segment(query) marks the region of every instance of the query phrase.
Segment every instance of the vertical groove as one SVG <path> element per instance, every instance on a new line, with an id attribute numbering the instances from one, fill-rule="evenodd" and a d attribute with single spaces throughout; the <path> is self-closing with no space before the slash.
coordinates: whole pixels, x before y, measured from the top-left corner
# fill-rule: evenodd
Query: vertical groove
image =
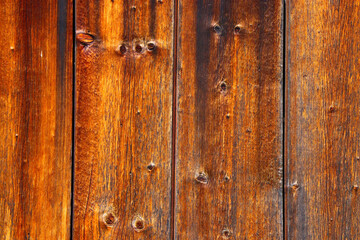
<path id="1" fill-rule="evenodd" d="M 287 143 L 287 137 L 286 139 L 287 131 L 287 107 L 286 109 L 287 103 L 287 95 L 286 86 L 287 86 L 286 82 L 287 78 L 286 71 L 287 66 L 286 61 L 287 54 L 286 53 L 287 49 L 286 38 L 286 27 L 287 15 L 286 0 L 283 0 L 283 22 L 282 51 L 283 57 L 282 55 L 283 79 L 282 93 L 283 103 L 282 115 L 283 121 L 282 125 L 283 141 L 283 155 L 282 153 L 283 159 L 283 214 L 283 236 L 284 240 L 287 239 L 287 211 L 286 191 L 287 179 L 287 163 L 286 165 L 287 153 L 286 149 Z"/>
<path id="2" fill-rule="evenodd" d="M 71 150 L 72 148 L 71 155 L 72 162 L 71 169 L 71 203 L 70 224 L 70 240 L 74 239 L 73 238 L 74 215 L 74 197 L 75 169 L 75 121 L 76 93 L 75 84 L 76 84 L 75 80 L 76 72 L 75 62 L 76 58 L 76 38 L 75 34 L 76 30 L 76 13 L 75 8 L 76 4 L 76 0 L 73 0 L 72 3 L 73 26 L 72 33 L 73 46 L 72 47 L 72 60 L 73 64 L 72 69 L 72 77 L 73 75 L 72 84 L 72 138 L 72 145 Z"/>
<path id="3" fill-rule="evenodd" d="M 174 14 L 173 19 L 174 17 L 173 32 L 173 100 L 172 105 L 173 103 L 172 110 L 172 146 L 171 179 L 171 224 L 170 229 L 171 239 L 175 240 L 175 202 L 176 184 L 175 179 L 176 175 L 176 136 L 177 110 L 177 106 L 176 108 L 177 102 L 177 54 L 178 48 L 177 50 L 178 32 L 178 0 L 174 0 Z"/>

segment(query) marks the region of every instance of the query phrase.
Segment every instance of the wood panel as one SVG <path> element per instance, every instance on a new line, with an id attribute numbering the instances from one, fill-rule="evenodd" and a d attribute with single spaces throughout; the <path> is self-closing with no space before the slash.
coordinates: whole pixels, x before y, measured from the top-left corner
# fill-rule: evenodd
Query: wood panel
<path id="1" fill-rule="evenodd" d="M 0 27 L 3 31 L 0 35 L 0 173 L 0 239 L 70 239 L 71 155 L 72 109 L 72 2 L 67 0 L 11 1 L 0 0 Z"/>
<path id="2" fill-rule="evenodd" d="M 177 86 L 176 189 L 175 214 L 175 239 L 281 239 L 283 235 L 282 214 L 282 78 L 282 0 L 265 1 L 229 0 L 230 1 L 210 0 L 184 0 L 179 2 L 179 34 Z"/>
<path id="3" fill-rule="evenodd" d="M 76 36 L 77 40 L 76 61 L 76 122 L 75 139 L 76 147 L 75 168 L 74 239 L 169 239 L 170 234 L 171 184 L 171 162 L 173 55 L 173 2 L 164 0 L 97 0 L 76 1 Z"/>
<path id="4" fill-rule="evenodd" d="M 295 1 L 289 0 L 287 6 L 288 17 L 287 24 L 287 73 L 286 150 L 287 194 L 286 227 L 287 239 L 360 239 L 360 219 L 359 182 L 360 153 L 358 140 L 360 135 L 359 127 L 360 113 L 360 89 L 359 72 L 360 46 L 358 30 L 360 26 L 360 3 L 356 1 L 300 0 Z"/>

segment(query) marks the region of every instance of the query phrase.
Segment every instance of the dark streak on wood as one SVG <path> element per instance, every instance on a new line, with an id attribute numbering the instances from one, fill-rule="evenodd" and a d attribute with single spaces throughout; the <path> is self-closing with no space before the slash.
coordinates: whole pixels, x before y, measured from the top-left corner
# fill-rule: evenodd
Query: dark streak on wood
<path id="1" fill-rule="evenodd" d="M 2 190 L 0 197 L 0 209 L 1 215 L 0 226 L 0 239 L 70 239 L 70 233 L 71 153 L 72 101 L 72 36 L 72 20 L 71 16 L 72 6 L 72 1 L 42 1 L 3 1 L 1 11 L 2 20 L 0 26 L 4 30 L 0 36 L 0 58 L 2 62 L 0 69 L 1 86 L 0 91 L 0 120 L 1 124 L 0 131 L 2 138 L 0 138 L 0 182 Z"/>
<path id="2" fill-rule="evenodd" d="M 177 98 L 176 178 L 175 239 L 215 239 L 232 236 L 236 238 L 257 239 L 282 239 L 282 163 L 281 158 L 282 146 L 281 121 L 282 111 L 281 98 L 281 35 L 282 1 L 211 1 L 201 0 L 195 1 L 187 0 L 180 2 L 179 21 L 178 83 Z M 237 24 L 243 27 L 239 34 L 234 34 L 234 28 Z"/>

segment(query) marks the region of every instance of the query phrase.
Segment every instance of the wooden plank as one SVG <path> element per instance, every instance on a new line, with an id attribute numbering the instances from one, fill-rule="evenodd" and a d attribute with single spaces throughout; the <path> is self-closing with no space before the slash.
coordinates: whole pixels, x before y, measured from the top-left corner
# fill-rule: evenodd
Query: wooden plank
<path id="1" fill-rule="evenodd" d="M 282 78 L 282 0 L 262 1 L 234 0 L 230 1 L 190 0 L 182 0 L 179 6 L 179 30 L 177 108 L 176 171 L 175 239 L 281 239 L 283 234 L 282 215 L 282 92 L 281 86 Z"/>
<path id="2" fill-rule="evenodd" d="M 171 146 L 173 59 L 173 2 L 156 0 L 106 0 L 85 0 L 76 2 L 76 29 L 77 33 L 76 68 L 76 127 L 74 228 L 74 239 L 169 239 L 170 232 L 171 178 Z"/>
<path id="3" fill-rule="evenodd" d="M 360 158 L 359 142 L 360 98 L 359 64 L 360 54 L 358 30 L 360 26 L 360 5 L 359 1 L 297 0 L 289 0 L 287 6 L 288 17 L 287 31 L 287 71 L 286 153 L 287 191 L 286 230 L 288 239 L 360 239 L 360 206 L 358 186 L 360 182 L 359 176 Z"/>
<path id="4" fill-rule="evenodd" d="M 54 1 L 50 0 L 28 1 L 15 0 L 11 1 L 0 0 L 0 17 L 1 15 L 0 27 L 2 31 L 0 38 L 0 157 L 0 239 L 70 239 L 71 155 L 72 115 L 72 2 L 65 0 Z"/>

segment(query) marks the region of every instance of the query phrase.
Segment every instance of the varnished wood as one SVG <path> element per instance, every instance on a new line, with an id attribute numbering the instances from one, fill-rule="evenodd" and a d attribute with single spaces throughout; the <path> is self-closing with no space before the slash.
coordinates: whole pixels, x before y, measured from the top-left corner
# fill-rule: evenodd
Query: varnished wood
<path id="1" fill-rule="evenodd" d="M 0 0 L 0 21 L 0 139 L 0 239 L 70 239 L 71 155 L 72 113 L 72 2 L 65 0 L 54 1 L 50 0 L 28 1 L 16 0 L 10 1 Z"/>
<path id="2" fill-rule="evenodd" d="M 173 1 L 141 0 L 83 0 L 76 3 L 76 29 L 77 33 L 76 66 L 76 123 L 75 180 L 74 239 L 170 239 L 171 167 L 171 148 L 173 60 Z"/>
<path id="3" fill-rule="evenodd" d="M 287 239 L 360 239 L 360 204 L 358 187 L 360 183 L 359 178 L 360 157 L 359 145 L 360 95 L 359 67 L 360 47 L 359 37 L 360 17 L 360 5 L 358 1 L 298 0 L 289 0 L 287 4 L 287 76 L 286 87 L 287 91 L 286 118 L 286 176 L 287 194 L 286 227 Z"/>
<path id="4" fill-rule="evenodd" d="M 282 239 L 283 234 L 282 213 L 283 206 L 282 197 L 282 9 L 282 0 L 262 1 L 234 0 L 230 1 L 184 0 L 179 2 L 179 36 L 177 86 L 176 190 L 175 213 L 175 239 Z"/>

